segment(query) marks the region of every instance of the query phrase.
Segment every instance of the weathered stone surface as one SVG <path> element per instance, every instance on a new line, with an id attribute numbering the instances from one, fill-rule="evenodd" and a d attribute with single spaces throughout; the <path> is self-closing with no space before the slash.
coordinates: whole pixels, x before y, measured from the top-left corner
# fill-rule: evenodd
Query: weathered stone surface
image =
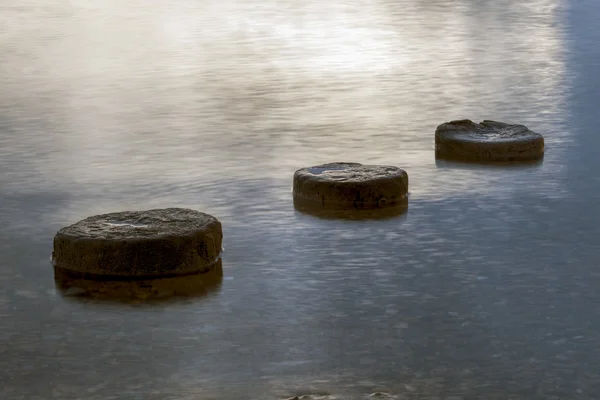
<path id="1" fill-rule="evenodd" d="M 220 256 L 222 240 L 222 224 L 215 218 L 207 214 L 188 209 L 170 208 L 143 211 L 129 211 L 92 216 L 58 231 L 54 238 L 53 262 L 56 269 L 94 279 L 128 279 L 173 276 L 210 271 Z"/>
<path id="2" fill-rule="evenodd" d="M 408 192 L 408 176 L 405 171 L 395 166 L 365 165 L 354 163 L 344 163 L 340 162 L 326 164 L 300 169 L 295 172 L 293 186 L 294 204 L 305 211 L 307 208 L 337 210 L 368 210 L 395 207 L 406 204 L 406 200 Z"/>
<path id="3" fill-rule="evenodd" d="M 530 161 L 542 158 L 544 154 L 544 140 L 542 136 L 522 125 L 514 125 L 486 120 L 478 124 L 468 120 L 458 120 L 442 124 L 437 127 L 435 134 L 436 157 L 446 159 L 486 162 L 521 161 Z"/>

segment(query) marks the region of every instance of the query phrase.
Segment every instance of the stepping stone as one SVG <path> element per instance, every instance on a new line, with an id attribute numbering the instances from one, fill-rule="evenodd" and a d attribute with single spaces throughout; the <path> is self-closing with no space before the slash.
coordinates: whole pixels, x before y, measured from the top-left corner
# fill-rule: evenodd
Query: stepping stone
<path id="1" fill-rule="evenodd" d="M 406 207 L 408 191 L 408 174 L 403 170 L 394 166 L 372 165 L 364 165 L 357 163 L 338 162 L 314 166 L 297 170 L 294 175 L 293 182 L 293 191 L 294 205 L 301 210 L 378 210 L 402 207 Z"/>
<path id="2" fill-rule="evenodd" d="M 168 277 L 207 272 L 213 269 L 220 260 L 222 237 L 221 223 L 213 216 L 189 209 L 175 208 L 140 211 L 128 211 L 92 216 L 58 231 L 54 238 L 54 248 L 52 258 L 56 273 L 88 279 L 143 279 Z"/>
<path id="3" fill-rule="evenodd" d="M 488 162 L 521 161 L 531 161 L 543 158 L 544 152 L 544 138 L 539 134 L 530 130 L 525 125 L 513 125 L 495 121 L 485 120 L 478 124 L 468 120 L 455 120 L 438 126 L 435 133 L 436 158 L 463 161 Z"/>

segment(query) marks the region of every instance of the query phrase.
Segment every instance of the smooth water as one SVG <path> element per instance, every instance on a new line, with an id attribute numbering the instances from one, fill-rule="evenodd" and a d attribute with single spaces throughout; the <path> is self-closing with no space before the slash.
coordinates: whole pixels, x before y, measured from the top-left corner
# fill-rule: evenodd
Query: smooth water
<path id="1" fill-rule="evenodd" d="M 121 0 L 53 2 L 0 0 L 0 399 L 149 399 L 274 399 L 306 394 L 358 400 L 378 391 L 398 399 L 596 399 L 600 390 L 600 189 L 597 116 L 600 93 L 600 3 L 596 0 L 492 0 L 170 1 Z M 56 289 L 50 257 L 55 231 L 93 214 L 164 207 L 188 207 L 218 216 L 224 227 L 223 281 L 203 296 L 157 304 L 123 304 L 68 296 Z M 291 175 L 297 168 L 338 161 L 397 165 L 410 176 L 410 202 L 407 214 L 383 220 L 349 221 L 313 218 L 292 209 Z M 542 164 L 519 167 L 484 167 L 438 162 L 434 160 L 433 133 L 439 123 L 462 118 L 520 123 L 546 136 L 546 155 Z"/>

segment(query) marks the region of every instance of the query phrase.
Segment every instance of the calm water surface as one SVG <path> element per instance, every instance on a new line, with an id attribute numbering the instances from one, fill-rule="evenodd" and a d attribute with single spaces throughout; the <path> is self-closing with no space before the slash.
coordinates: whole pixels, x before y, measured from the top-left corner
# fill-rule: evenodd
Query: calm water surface
<path id="1" fill-rule="evenodd" d="M 378 390 L 395 399 L 597 399 L 600 392 L 600 191 L 597 112 L 600 99 L 600 3 L 595 0 L 379 0 L 283 1 L 125 0 L 52 2 L 0 0 L 0 399 L 16 399 L 273 399 L 305 394 L 340 399 L 361 399 Z M 224 281 L 204 296 L 152 305 L 112 303 L 64 296 L 55 286 L 49 259 L 56 230 L 96 213 L 170 206 L 188 207 L 216 215 L 225 225 Z M 405 216 L 377 221 L 341 221 L 320 219 L 295 212 L 291 200 L 291 176 L 296 168 L 333 161 L 391 164 L 408 170 L 411 184 L 410 206 Z M 546 136 L 547 153 L 541 165 L 525 167 L 478 167 L 441 163 L 434 160 L 433 133 L 439 123 L 458 118 L 491 119 L 524 124 Z"/>

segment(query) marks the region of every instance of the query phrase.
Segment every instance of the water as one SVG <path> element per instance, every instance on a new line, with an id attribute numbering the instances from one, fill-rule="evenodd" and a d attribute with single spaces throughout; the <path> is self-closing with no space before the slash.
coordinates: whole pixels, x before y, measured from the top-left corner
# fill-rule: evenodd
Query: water
<path id="1" fill-rule="evenodd" d="M 0 399 L 272 399 L 307 394 L 359 400 L 378 390 L 398 399 L 594 399 L 600 391 L 600 252 L 597 108 L 600 98 L 600 3 L 594 0 L 280 1 L 153 1 L 55 2 L 3 0 L 0 7 Z M 50 258 L 53 234 L 62 227 L 99 212 L 187 206 L 219 217 L 224 227 L 223 281 L 199 297 L 156 304 L 123 304 L 63 295 L 55 286 Z M 297 168 L 339 161 L 396 165 L 409 171 L 411 197 L 407 214 L 379 221 L 339 221 L 312 217 L 293 211 L 290 179 Z M 546 137 L 547 152 L 542 164 L 519 167 L 481 167 L 435 162 L 432 135 L 438 123 L 463 118 L 521 123 Z"/>

